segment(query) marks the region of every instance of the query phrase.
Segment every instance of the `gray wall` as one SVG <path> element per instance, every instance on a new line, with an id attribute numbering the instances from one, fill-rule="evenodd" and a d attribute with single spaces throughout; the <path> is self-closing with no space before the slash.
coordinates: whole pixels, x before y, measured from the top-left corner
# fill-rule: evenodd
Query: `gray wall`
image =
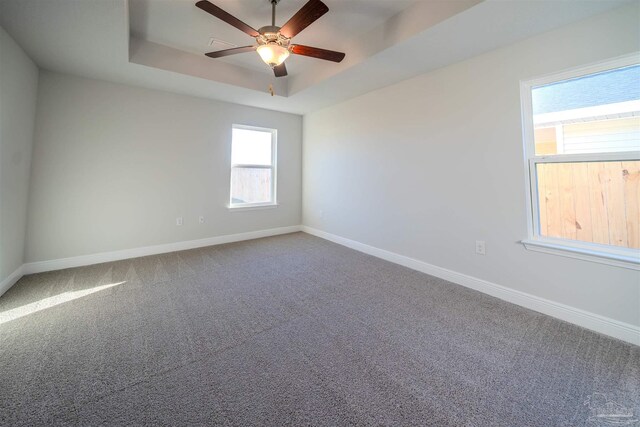
<path id="1" fill-rule="evenodd" d="M 305 116 L 303 158 L 304 184 L 303 223 L 308 226 L 508 287 L 635 325 L 640 325 L 640 275 L 637 271 L 529 251 L 517 242 L 527 237 L 527 221 L 519 81 L 640 50 L 638 2 L 629 6 L 397 84 Z M 475 240 L 486 240 L 487 256 L 475 255 Z"/>
<path id="2" fill-rule="evenodd" d="M 42 71 L 40 80 L 37 121 L 34 146 L 26 262 L 47 260 L 294 225 L 301 224 L 301 156 L 302 120 L 300 116 L 64 75 Z M 237 212 L 227 210 L 230 184 L 230 144 L 232 124 L 244 124 L 278 129 L 278 208 Z M 176 226 L 177 216 L 184 217 L 184 226 Z M 199 215 L 205 215 L 206 224 L 198 224 Z"/>
<path id="3" fill-rule="evenodd" d="M 36 107 L 36 100 L 38 81 L 38 69 L 8 34 L 0 27 L 0 283 L 23 264 L 24 256 L 29 179 Z"/>

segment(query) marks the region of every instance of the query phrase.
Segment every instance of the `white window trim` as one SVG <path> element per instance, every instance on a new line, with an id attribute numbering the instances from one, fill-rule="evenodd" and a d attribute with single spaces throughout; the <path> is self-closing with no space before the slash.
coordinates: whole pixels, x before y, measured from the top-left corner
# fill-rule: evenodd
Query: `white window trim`
<path id="1" fill-rule="evenodd" d="M 231 211 L 254 210 L 269 208 L 274 208 L 278 206 L 277 197 L 277 129 L 259 127 L 247 125 L 233 124 L 232 129 L 238 129 L 258 131 L 271 133 L 271 165 L 234 164 L 230 160 L 229 179 L 229 201 L 226 207 Z M 232 203 L 232 173 L 233 169 L 239 167 L 245 167 L 271 169 L 272 173 L 271 188 L 272 199 L 270 202 L 252 203 Z M 233 141 L 231 141 L 230 157 L 232 157 Z"/>
<path id="2" fill-rule="evenodd" d="M 538 86 L 617 68 L 629 66 L 640 63 L 640 53 L 634 53 L 587 66 L 575 68 L 533 79 L 520 82 L 522 113 L 526 203 L 528 234 L 528 238 L 520 242 L 529 250 L 573 258 L 636 270 L 640 270 L 640 250 L 572 240 L 547 237 L 541 235 L 539 224 L 539 203 L 535 164 L 540 163 L 555 163 L 599 160 L 640 160 L 640 152 L 630 152 L 595 154 L 575 154 L 571 155 L 561 154 L 550 156 L 535 156 L 535 149 L 533 115 L 531 89 Z"/>

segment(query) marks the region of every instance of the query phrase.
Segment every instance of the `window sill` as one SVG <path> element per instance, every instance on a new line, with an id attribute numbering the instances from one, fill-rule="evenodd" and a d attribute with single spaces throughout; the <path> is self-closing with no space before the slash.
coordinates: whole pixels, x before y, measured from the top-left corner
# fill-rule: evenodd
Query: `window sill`
<path id="1" fill-rule="evenodd" d="M 626 250 L 622 248 L 610 252 L 606 252 L 599 250 L 598 245 L 581 244 L 571 245 L 564 242 L 558 242 L 529 239 L 520 241 L 527 250 L 557 255 L 593 262 L 614 266 L 640 271 L 640 251 L 630 250 Z"/>
<path id="2" fill-rule="evenodd" d="M 234 205 L 227 205 L 228 210 L 233 212 L 242 211 L 257 210 L 268 209 L 272 209 L 277 207 L 280 205 L 277 203 L 270 203 L 266 204 L 256 204 Z"/>

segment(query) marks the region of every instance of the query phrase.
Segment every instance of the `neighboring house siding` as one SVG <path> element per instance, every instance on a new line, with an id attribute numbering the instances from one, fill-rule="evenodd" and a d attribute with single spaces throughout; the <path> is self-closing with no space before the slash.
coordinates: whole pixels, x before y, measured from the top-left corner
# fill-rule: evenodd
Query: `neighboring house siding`
<path id="1" fill-rule="evenodd" d="M 565 154 L 575 154 L 582 153 L 631 151 L 640 150 L 640 117 L 569 124 L 563 126 L 563 145 Z"/>

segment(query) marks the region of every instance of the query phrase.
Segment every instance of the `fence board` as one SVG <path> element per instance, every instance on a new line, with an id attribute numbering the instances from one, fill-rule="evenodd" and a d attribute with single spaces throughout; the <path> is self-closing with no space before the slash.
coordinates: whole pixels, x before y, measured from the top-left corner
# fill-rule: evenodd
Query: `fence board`
<path id="1" fill-rule="evenodd" d="M 628 162 L 622 162 L 623 175 L 624 181 L 624 194 L 626 214 L 626 220 L 628 243 L 629 247 L 636 248 L 640 248 L 640 161 L 632 161 Z"/>
<path id="2" fill-rule="evenodd" d="M 626 213 L 624 197 L 624 183 L 621 162 L 605 162 L 604 167 L 606 174 L 605 184 L 606 186 L 606 204 L 608 216 L 609 234 L 609 241 L 611 245 L 622 246 L 627 246 L 627 234 Z"/>
<path id="3" fill-rule="evenodd" d="M 574 195 L 575 190 L 573 181 L 572 164 L 568 163 L 560 163 L 552 166 L 557 168 L 558 187 L 560 203 L 562 235 L 563 238 L 575 240 L 576 238 L 576 221 Z"/>
<path id="4" fill-rule="evenodd" d="M 589 242 L 593 242 L 593 231 L 591 217 L 589 190 L 589 176 L 587 163 L 575 163 L 573 166 L 573 180 L 575 188 L 575 202 L 576 234 L 576 239 Z"/>
<path id="5" fill-rule="evenodd" d="M 558 177 L 557 168 L 555 168 L 550 164 L 547 163 L 545 173 L 546 180 L 545 187 L 546 212 L 547 218 L 547 235 L 551 237 L 562 237 L 562 224 L 560 200 L 558 185 Z"/>
<path id="6" fill-rule="evenodd" d="M 547 177 L 546 170 L 547 164 L 537 164 L 538 187 L 539 209 L 539 215 L 540 233 L 543 235 L 548 235 L 547 224 L 548 226 L 547 213 L 546 190 L 546 183 Z"/>
<path id="7" fill-rule="evenodd" d="M 603 185 L 603 180 L 605 172 L 603 163 L 588 163 L 588 169 L 589 175 L 588 180 L 590 203 L 593 237 L 593 243 L 609 244 L 608 219 L 608 213 L 606 207 L 605 187 Z"/>
<path id="8" fill-rule="evenodd" d="M 539 163 L 536 167 L 536 172 L 538 179 L 538 205 L 540 208 L 540 232 L 543 236 L 547 236 L 547 181 L 546 177 L 547 177 L 546 171 L 547 165 L 544 163 Z"/>

